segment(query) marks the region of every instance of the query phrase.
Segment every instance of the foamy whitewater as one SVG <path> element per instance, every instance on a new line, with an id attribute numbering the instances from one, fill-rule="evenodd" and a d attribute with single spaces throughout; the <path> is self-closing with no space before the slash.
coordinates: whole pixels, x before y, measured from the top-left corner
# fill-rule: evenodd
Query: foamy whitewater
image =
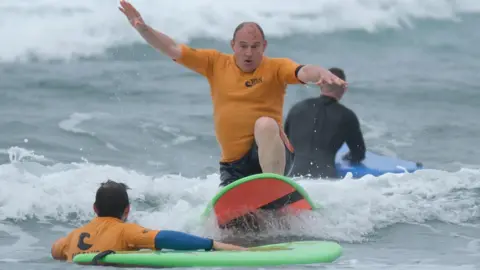
<path id="1" fill-rule="evenodd" d="M 414 173 L 332 181 L 295 179 L 323 209 L 287 221 L 290 229 L 274 221 L 268 235 L 228 235 L 214 228 L 212 219 L 202 224 L 199 217 L 218 190 L 218 168 L 219 150 L 213 130 L 211 101 L 207 81 L 151 49 L 130 26 L 118 8 L 118 1 L 64 1 L 52 0 L 24 1 L 2 0 L 0 8 L 0 269 L 77 269 L 81 267 L 51 260 L 50 247 L 55 240 L 93 218 L 92 203 L 99 183 L 111 179 L 129 184 L 132 207 L 130 221 L 156 229 L 173 229 L 250 245 L 301 239 L 323 239 L 337 241 L 344 247 L 344 255 L 334 264 L 286 267 L 290 269 L 353 269 L 384 270 L 450 269 L 461 270 L 480 269 L 480 151 L 477 146 L 480 136 L 479 113 L 480 31 L 480 0 L 364 0 L 244 1 L 240 2 L 204 0 L 150 1 L 131 1 L 151 26 L 195 47 L 213 48 L 230 53 L 228 42 L 236 25 L 243 21 L 256 21 L 262 25 L 269 41 L 267 55 L 293 58 L 297 62 L 344 68 L 351 88 L 342 102 L 355 111 L 360 119 L 368 150 L 385 155 L 422 162 L 427 169 Z M 286 98 L 284 113 L 296 102 L 319 94 L 315 87 L 290 86 Z"/>

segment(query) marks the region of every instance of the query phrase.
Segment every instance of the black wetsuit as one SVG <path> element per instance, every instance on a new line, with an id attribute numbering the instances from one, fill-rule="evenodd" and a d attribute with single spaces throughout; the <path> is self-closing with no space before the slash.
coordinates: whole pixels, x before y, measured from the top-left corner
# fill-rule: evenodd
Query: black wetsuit
<path id="1" fill-rule="evenodd" d="M 345 157 L 353 163 L 361 162 L 365 157 L 365 144 L 358 119 L 354 112 L 338 102 L 334 98 L 323 96 L 303 100 L 292 107 L 287 116 L 285 123 L 285 132 L 294 148 L 295 154 L 295 160 L 291 174 L 294 176 L 309 176 L 315 178 L 337 178 L 335 163 L 336 153 L 346 141 L 350 151 Z"/>

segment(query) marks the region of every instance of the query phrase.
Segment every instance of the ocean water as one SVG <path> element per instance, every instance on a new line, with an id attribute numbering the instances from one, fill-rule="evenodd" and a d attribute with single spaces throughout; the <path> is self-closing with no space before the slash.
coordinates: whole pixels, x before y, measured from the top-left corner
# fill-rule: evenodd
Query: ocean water
<path id="1" fill-rule="evenodd" d="M 256 20 L 263 26 L 270 43 L 266 55 L 289 57 L 299 62 L 344 68 L 351 87 L 342 102 L 358 113 L 369 151 L 424 163 L 426 169 L 416 173 L 331 181 L 296 179 L 323 209 L 307 217 L 292 221 L 290 230 L 275 229 L 265 236 L 244 236 L 264 243 L 282 238 L 325 239 L 339 242 L 344 248 L 344 255 L 331 265 L 285 267 L 289 269 L 385 269 L 400 270 L 435 269 L 480 270 L 480 121 L 476 119 L 480 113 L 480 48 L 480 2 L 476 0 L 304 0 L 299 3 L 284 0 L 244 1 L 240 2 L 205 0 L 147 1 L 133 0 L 134 4 L 153 27 L 193 46 L 215 48 L 229 53 L 228 42 L 236 25 L 242 21 Z M 211 226 L 199 222 L 198 217 L 219 188 L 218 166 L 219 152 L 213 130 L 211 101 L 206 80 L 161 55 L 145 44 L 117 9 L 118 1 L 1 0 L 0 8 L 0 269 L 81 269 L 74 265 L 52 261 L 49 248 L 55 240 L 93 217 L 92 205 L 98 184 L 109 178 L 129 184 L 133 210 L 129 220 L 151 228 L 179 230 L 220 239 L 225 236 Z M 315 87 L 290 86 L 286 98 L 284 115 L 295 102 L 320 93 Z"/>

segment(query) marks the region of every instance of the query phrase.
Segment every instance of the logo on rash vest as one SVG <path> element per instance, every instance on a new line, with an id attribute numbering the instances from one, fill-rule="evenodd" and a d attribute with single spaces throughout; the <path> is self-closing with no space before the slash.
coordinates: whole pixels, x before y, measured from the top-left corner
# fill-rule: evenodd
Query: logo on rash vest
<path id="1" fill-rule="evenodd" d="M 82 232 L 79 237 L 78 241 L 77 246 L 80 250 L 84 250 L 84 251 L 89 249 L 93 246 L 90 244 L 88 244 L 84 242 L 85 238 L 90 238 L 90 234 L 86 232 Z"/>
<path id="2" fill-rule="evenodd" d="M 252 87 L 257 84 L 262 83 L 263 81 L 262 77 L 258 78 L 253 78 L 249 80 L 245 81 L 245 86 L 248 87 Z"/>

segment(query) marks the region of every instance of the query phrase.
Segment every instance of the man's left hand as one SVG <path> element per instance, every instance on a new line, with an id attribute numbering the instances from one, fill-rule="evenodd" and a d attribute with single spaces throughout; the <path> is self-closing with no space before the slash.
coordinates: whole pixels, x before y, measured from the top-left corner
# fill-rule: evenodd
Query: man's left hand
<path id="1" fill-rule="evenodd" d="M 320 72 L 320 78 L 316 83 L 316 85 L 320 85 L 318 86 L 329 84 L 335 84 L 343 87 L 346 88 L 348 84 L 347 83 L 336 76 L 328 70 L 326 69 L 322 69 Z"/>

